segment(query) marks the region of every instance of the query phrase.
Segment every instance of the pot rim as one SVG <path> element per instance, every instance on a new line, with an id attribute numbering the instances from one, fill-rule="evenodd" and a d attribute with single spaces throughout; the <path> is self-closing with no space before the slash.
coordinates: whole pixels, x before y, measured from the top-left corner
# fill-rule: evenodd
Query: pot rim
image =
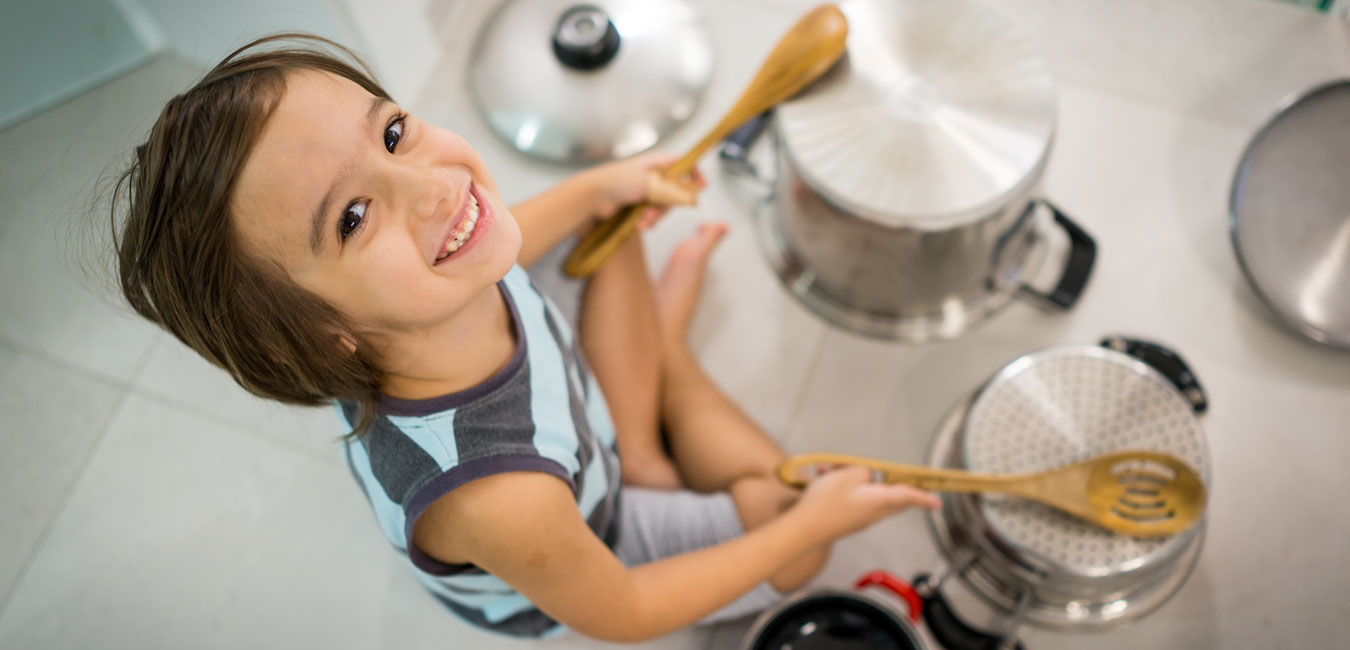
<path id="1" fill-rule="evenodd" d="M 916 630 L 915 624 L 892 602 L 865 588 L 851 589 L 828 587 L 812 587 L 792 592 L 756 616 L 741 644 L 740 650 L 752 650 L 763 633 L 776 618 L 793 607 L 810 600 L 825 597 L 845 598 L 862 602 L 875 608 L 883 613 L 894 622 L 907 636 L 914 649 L 923 650 L 927 647 Z"/>
<path id="2" fill-rule="evenodd" d="M 1176 537 L 1179 541 L 1169 552 L 1155 557 L 1151 564 L 1129 571 L 1101 577 L 1083 577 L 1057 573 L 1053 569 L 1030 561 L 981 518 L 977 495 L 943 495 L 943 506 L 927 515 L 929 529 L 949 567 L 964 553 L 974 553 L 974 561 L 960 573 L 962 582 L 983 601 L 1006 614 L 1015 613 L 1020 592 L 1031 591 L 1031 602 L 1022 618 L 1042 627 L 1065 630 L 1100 629 L 1115 627 L 1137 619 L 1161 607 L 1183 585 L 1199 560 L 1208 519 L 1203 517 L 1194 526 Z M 1131 355 L 1095 346 L 1070 344 L 1047 347 L 1022 355 L 1002 366 L 990 378 L 958 401 L 946 415 L 929 444 L 926 463 L 935 467 L 961 467 L 966 419 L 981 395 L 1010 369 L 1019 368 L 1037 356 L 1052 351 L 1074 351 L 1118 355 L 1137 365 L 1138 370 L 1155 374 L 1175 392 L 1178 399 L 1187 399 L 1155 369 Z M 1075 597 L 1095 585 L 1103 592 L 1094 598 Z M 1207 475 L 1209 459 L 1207 440 L 1203 439 Z"/>

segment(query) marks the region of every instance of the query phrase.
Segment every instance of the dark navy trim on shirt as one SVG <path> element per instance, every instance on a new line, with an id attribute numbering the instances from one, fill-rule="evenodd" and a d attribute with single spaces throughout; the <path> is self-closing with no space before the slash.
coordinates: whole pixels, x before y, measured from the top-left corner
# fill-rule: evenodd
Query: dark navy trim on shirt
<path id="1" fill-rule="evenodd" d="M 432 558 L 417 547 L 413 540 L 414 527 L 420 517 L 436 500 L 468 482 L 491 475 L 507 472 L 532 471 L 554 475 L 567 483 L 575 493 L 576 485 L 567 470 L 557 461 L 537 455 L 499 455 L 461 463 L 438 475 L 417 491 L 406 507 L 405 531 L 408 542 L 408 555 L 415 566 L 429 574 L 439 576 L 453 575 L 476 569 L 473 564 L 448 564 Z"/>
<path id="2" fill-rule="evenodd" d="M 379 410 L 385 414 L 397 416 L 424 416 L 460 407 L 482 398 L 504 385 L 524 366 L 527 350 L 527 342 L 523 326 L 514 301 L 502 280 L 496 284 L 508 308 L 515 335 L 516 344 L 514 353 L 507 365 L 483 382 L 465 390 L 425 399 L 409 400 L 392 397 L 380 393 L 377 398 Z"/>

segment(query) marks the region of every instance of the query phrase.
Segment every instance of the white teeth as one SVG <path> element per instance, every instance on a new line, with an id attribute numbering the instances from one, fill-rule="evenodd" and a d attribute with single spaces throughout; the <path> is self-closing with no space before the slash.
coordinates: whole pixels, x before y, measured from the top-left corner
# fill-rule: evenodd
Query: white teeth
<path id="1" fill-rule="evenodd" d="M 459 249 L 470 236 L 474 230 L 480 214 L 480 210 L 477 198 L 471 193 L 469 197 L 469 206 L 465 217 L 447 243 L 445 250 L 446 255 L 453 253 Z"/>

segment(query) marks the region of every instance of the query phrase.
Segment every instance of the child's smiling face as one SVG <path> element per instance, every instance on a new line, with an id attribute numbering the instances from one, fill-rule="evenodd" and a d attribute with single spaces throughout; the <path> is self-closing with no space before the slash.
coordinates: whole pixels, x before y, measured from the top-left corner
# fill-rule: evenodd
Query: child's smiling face
<path id="1" fill-rule="evenodd" d="M 278 264 L 301 286 L 317 294 L 351 318 L 355 325 L 375 335 L 419 331 L 446 321 L 475 295 L 504 276 L 515 262 L 522 241 L 516 222 L 499 198 L 493 179 L 476 152 L 458 135 L 403 114 L 395 104 L 375 97 L 350 80 L 323 72 L 309 70 L 288 74 L 284 91 L 251 152 L 234 189 L 232 219 L 246 248 Z"/>

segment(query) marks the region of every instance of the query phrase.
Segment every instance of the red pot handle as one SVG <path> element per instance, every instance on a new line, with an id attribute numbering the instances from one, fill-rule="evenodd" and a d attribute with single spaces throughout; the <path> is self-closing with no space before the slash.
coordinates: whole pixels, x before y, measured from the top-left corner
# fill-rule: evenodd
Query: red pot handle
<path id="1" fill-rule="evenodd" d="M 885 587 L 907 603 L 909 617 L 914 624 L 919 623 L 922 612 L 922 601 L 919 595 L 909 583 L 898 577 L 883 570 L 874 570 L 861 577 L 855 584 L 855 588 L 860 589 L 875 585 Z"/>

